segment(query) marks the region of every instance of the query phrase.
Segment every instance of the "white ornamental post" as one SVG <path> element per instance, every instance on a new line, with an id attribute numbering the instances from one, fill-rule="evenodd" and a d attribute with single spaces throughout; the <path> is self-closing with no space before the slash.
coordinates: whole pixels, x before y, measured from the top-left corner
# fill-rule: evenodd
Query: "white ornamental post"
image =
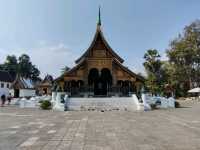
<path id="1" fill-rule="evenodd" d="M 60 111 L 64 111 L 64 103 L 61 103 L 62 99 L 62 95 L 66 94 L 64 93 L 66 92 L 62 92 L 62 89 L 59 85 L 56 90 L 57 91 L 55 105 L 54 104 L 53 109 L 60 110 Z"/>
<path id="2" fill-rule="evenodd" d="M 53 91 L 52 93 L 52 97 L 51 101 L 53 104 L 54 105 L 56 101 L 56 98 L 57 92 Z"/>
<path id="3" fill-rule="evenodd" d="M 64 102 L 64 106 L 65 108 L 63 109 L 68 110 L 69 108 L 69 98 L 67 94 L 66 94 L 64 98 L 65 104 Z"/>
<path id="4" fill-rule="evenodd" d="M 151 109 L 151 108 L 149 104 L 147 103 L 147 99 L 146 94 L 142 93 L 142 99 L 144 107 L 144 111 L 152 110 Z"/>

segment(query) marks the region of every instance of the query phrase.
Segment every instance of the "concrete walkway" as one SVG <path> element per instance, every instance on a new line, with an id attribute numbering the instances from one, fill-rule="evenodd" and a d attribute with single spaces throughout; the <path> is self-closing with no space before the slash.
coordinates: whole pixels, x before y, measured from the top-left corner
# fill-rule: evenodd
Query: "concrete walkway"
<path id="1" fill-rule="evenodd" d="M 21 109 L 12 106 L 0 108 L 0 150 L 77 150 L 200 150 L 200 103 L 192 104 L 186 108 L 163 110 L 158 110 L 147 112 L 134 112 L 122 111 L 100 112 L 87 112 L 89 111 L 69 112 L 44 111 L 36 109 Z"/>

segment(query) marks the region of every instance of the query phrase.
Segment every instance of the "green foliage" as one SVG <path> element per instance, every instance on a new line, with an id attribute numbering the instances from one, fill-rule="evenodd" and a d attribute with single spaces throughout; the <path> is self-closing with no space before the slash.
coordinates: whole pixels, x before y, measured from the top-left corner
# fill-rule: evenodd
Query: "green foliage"
<path id="1" fill-rule="evenodd" d="M 63 74 L 71 69 L 67 66 L 65 66 L 65 67 L 61 69 L 61 73 Z"/>
<path id="2" fill-rule="evenodd" d="M 153 110 L 157 109 L 157 105 L 155 104 L 150 104 L 151 109 Z"/>
<path id="3" fill-rule="evenodd" d="M 151 49 L 147 51 L 144 56 L 145 62 L 143 64 L 147 73 L 146 87 L 147 87 L 150 92 L 154 95 L 158 94 L 162 94 L 163 87 L 163 83 L 164 71 L 162 67 L 162 62 L 160 60 L 160 56 L 157 50 L 155 49 Z"/>
<path id="4" fill-rule="evenodd" d="M 40 108 L 44 110 L 48 110 L 52 108 L 52 106 L 51 102 L 50 102 L 46 100 L 42 101 L 41 100 L 40 107 Z"/>
<path id="5" fill-rule="evenodd" d="M 179 37 L 175 39 L 171 42 L 170 47 L 167 51 L 167 55 L 169 59 L 169 64 L 173 67 L 173 71 L 169 72 L 170 80 L 171 84 L 174 86 L 176 96 L 186 96 L 188 90 L 196 86 L 200 86 L 200 20 L 198 20 L 187 26 L 185 27 L 184 32 L 181 36 L 180 34 Z"/>
<path id="6" fill-rule="evenodd" d="M 32 65 L 30 61 L 30 57 L 27 55 L 24 54 L 20 56 L 18 60 L 19 60 L 18 66 L 19 64 L 19 69 L 20 75 L 26 78 L 28 78 L 30 73 L 31 73 L 31 69 Z"/>
<path id="7" fill-rule="evenodd" d="M 155 49 L 149 49 L 144 55 L 144 57 L 145 61 L 144 66 L 147 72 L 149 73 L 149 72 L 154 74 L 158 73 L 161 66 L 161 63 L 159 57 L 160 59 L 160 55 L 159 55 L 157 50 Z"/>
<path id="8" fill-rule="evenodd" d="M 1 69 L 4 70 L 8 71 L 12 77 L 15 77 L 18 72 L 18 64 L 17 59 L 15 55 L 8 55 L 4 64 L 1 65 Z"/>
<path id="9" fill-rule="evenodd" d="M 180 108 L 181 107 L 179 102 L 175 101 L 175 108 Z"/>
<path id="10" fill-rule="evenodd" d="M 156 49 L 151 49 L 146 52 L 144 56 L 145 61 L 143 65 L 144 65 L 147 75 L 146 86 L 152 94 L 166 94 L 166 88 L 168 93 L 170 91 L 175 94 L 175 97 L 186 96 L 188 90 L 197 86 L 200 86 L 200 20 L 196 20 L 190 25 L 185 27 L 184 32 L 181 34 L 170 43 L 170 46 L 166 52 L 167 53 L 168 61 L 161 61 L 159 53 Z"/>
<path id="11" fill-rule="evenodd" d="M 62 87 L 58 85 L 57 84 L 56 91 L 58 92 L 62 92 Z"/>
<path id="12" fill-rule="evenodd" d="M 8 71 L 12 76 L 13 77 L 15 77 L 17 73 L 18 74 L 23 77 L 28 78 L 29 78 L 35 81 L 39 79 L 40 72 L 35 65 L 33 65 L 31 61 L 29 56 L 25 54 L 23 54 L 17 59 L 15 55 L 8 55 L 4 64 L 0 65 L 0 69 Z"/>

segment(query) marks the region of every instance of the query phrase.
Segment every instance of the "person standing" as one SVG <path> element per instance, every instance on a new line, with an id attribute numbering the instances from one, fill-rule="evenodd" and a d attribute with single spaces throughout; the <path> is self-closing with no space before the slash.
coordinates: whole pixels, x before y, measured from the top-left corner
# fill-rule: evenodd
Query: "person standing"
<path id="1" fill-rule="evenodd" d="M 10 92 L 8 96 L 7 95 L 8 105 L 10 105 L 11 99 L 12 99 L 11 94 Z"/>
<path id="2" fill-rule="evenodd" d="M 6 97 L 4 93 L 1 97 L 1 107 L 3 107 L 6 101 Z"/>

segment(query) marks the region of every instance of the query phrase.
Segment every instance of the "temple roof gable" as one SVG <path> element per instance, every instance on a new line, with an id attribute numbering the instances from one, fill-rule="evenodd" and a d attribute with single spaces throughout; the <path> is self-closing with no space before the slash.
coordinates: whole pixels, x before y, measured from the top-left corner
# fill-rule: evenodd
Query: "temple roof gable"
<path id="1" fill-rule="evenodd" d="M 119 61 L 121 63 L 122 63 L 125 61 L 116 53 L 115 52 L 109 45 L 104 36 L 102 30 L 101 32 L 101 27 L 98 23 L 97 26 L 97 27 L 95 35 L 92 41 L 92 42 L 89 47 L 84 54 L 75 61 L 75 63 L 79 63 L 82 59 L 84 59 L 89 56 L 90 53 L 96 44 L 97 44 L 98 38 L 100 38 L 106 48 L 106 49 L 112 56 L 113 57 Z"/>

